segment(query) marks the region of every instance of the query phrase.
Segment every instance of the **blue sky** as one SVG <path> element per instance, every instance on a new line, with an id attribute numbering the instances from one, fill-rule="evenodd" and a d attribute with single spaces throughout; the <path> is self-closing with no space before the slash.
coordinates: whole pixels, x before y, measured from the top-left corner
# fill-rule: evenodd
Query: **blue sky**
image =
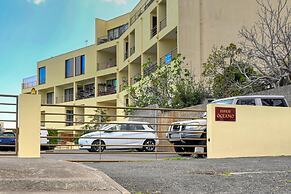
<path id="1" fill-rule="evenodd" d="M 0 16 L 0 69 L 0 93 L 9 94 L 19 94 L 22 79 L 36 74 L 36 65 L 38 61 L 66 52 L 86 46 L 85 40 L 88 40 L 88 45 L 94 44 L 95 38 L 94 34 L 95 26 L 95 18 L 110 19 L 132 10 L 139 0 L 0 0 L 0 5 L 1 9 Z"/>

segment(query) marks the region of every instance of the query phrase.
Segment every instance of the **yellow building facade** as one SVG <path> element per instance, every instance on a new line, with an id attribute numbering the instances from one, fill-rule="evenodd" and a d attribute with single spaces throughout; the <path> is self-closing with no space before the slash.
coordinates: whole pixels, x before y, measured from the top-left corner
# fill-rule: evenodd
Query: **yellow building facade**
<path id="1" fill-rule="evenodd" d="M 201 76 L 202 66 L 214 46 L 226 45 L 239 42 L 238 31 L 244 26 L 250 26 L 257 18 L 257 4 L 255 0 L 141 0 L 131 12 L 108 21 L 100 19 L 95 19 L 96 27 L 95 31 L 96 39 L 95 44 L 38 62 L 36 78 L 31 77 L 23 80 L 22 93 L 30 93 L 32 87 L 41 95 L 43 104 L 83 105 L 102 106 L 127 106 L 129 102 L 126 86 L 135 84 L 140 78 L 153 72 L 158 64 L 167 64 L 179 53 L 186 57 L 186 63 L 197 79 Z M 46 107 L 41 111 L 48 112 L 63 112 L 67 114 L 92 114 L 94 110 L 85 110 L 81 108 L 58 108 Z M 66 115 L 57 117 L 52 115 L 46 116 L 45 120 L 69 120 Z M 61 127 L 78 127 L 78 123 L 70 124 L 57 124 Z M 80 123 L 86 119 L 77 116 L 69 119 Z M 108 114 L 123 114 L 123 110 L 109 110 Z M 142 64 L 150 62 L 145 69 Z"/>

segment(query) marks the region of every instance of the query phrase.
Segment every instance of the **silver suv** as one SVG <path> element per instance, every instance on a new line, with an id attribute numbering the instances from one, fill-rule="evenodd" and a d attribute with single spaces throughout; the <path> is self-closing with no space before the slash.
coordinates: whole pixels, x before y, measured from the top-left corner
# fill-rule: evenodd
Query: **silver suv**
<path id="1" fill-rule="evenodd" d="M 180 155 L 186 156 L 191 154 L 188 152 L 192 152 L 196 151 L 194 146 L 191 147 L 191 145 L 206 145 L 206 140 L 193 140 L 193 138 L 206 138 L 206 132 L 207 126 L 206 128 L 207 121 L 206 112 L 201 119 L 182 121 L 172 123 L 168 130 L 166 137 L 168 138 L 169 142 L 175 145 L 180 145 L 175 147 L 175 151 Z M 288 103 L 284 96 L 259 95 L 258 95 L 253 96 L 240 96 L 227 98 L 216 100 L 211 102 L 211 104 L 248 105 L 259 106 L 269 106 L 284 107 L 288 107 Z M 205 150 L 201 152 L 206 152 L 206 147 Z M 188 145 L 184 147 L 183 145 Z M 187 151 L 188 153 L 183 153 Z"/>

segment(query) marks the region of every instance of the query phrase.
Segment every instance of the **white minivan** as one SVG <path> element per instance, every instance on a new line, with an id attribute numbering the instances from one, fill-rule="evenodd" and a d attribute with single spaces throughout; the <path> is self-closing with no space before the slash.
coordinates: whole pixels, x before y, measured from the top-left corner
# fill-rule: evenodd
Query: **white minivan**
<path id="1" fill-rule="evenodd" d="M 155 151 L 155 147 L 158 143 L 158 138 L 154 129 L 147 122 L 129 121 L 124 122 L 120 122 L 115 124 L 110 124 L 106 125 L 98 131 L 89 133 L 81 136 L 78 142 L 80 146 L 80 149 L 84 150 L 88 150 L 90 152 L 103 152 L 106 148 L 106 150 L 119 149 L 137 149 L 138 151 L 142 151 L 151 152 Z"/>

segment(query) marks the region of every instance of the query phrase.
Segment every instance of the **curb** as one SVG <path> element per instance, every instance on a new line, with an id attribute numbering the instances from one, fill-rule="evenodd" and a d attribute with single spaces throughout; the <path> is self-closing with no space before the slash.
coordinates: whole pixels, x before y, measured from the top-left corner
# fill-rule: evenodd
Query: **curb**
<path id="1" fill-rule="evenodd" d="M 123 187 L 107 175 L 103 172 L 94 168 L 87 166 L 83 164 L 77 163 L 73 163 L 81 166 L 84 168 L 86 168 L 92 171 L 98 172 L 98 176 L 99 175 L 106 181 L 120 192 L 123 194 L 130 194 L 130 192 Z M 66 162 L 65 160 L 64 162 Z"/>

